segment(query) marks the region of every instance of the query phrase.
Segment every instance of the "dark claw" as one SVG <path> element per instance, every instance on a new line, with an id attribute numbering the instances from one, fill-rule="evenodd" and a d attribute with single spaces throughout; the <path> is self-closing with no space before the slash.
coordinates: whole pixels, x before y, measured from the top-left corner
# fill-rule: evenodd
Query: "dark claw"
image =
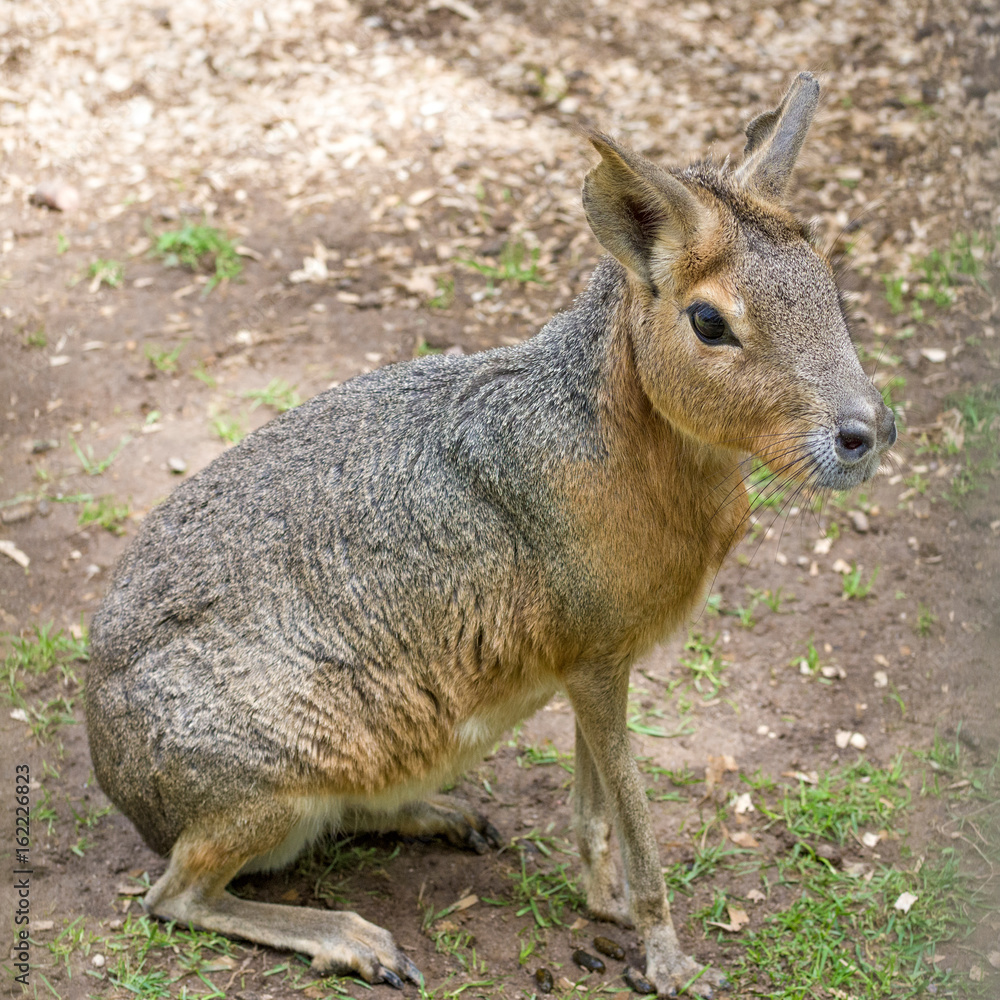
<path id="1" fill-rule="evenodd" d="M 468 840 L 469 846 L 478 854 L 485 854 L 489 848 L 487 842 L 481 834 L 474 829 L 470 829 Z"/>
<path id="2" fill-rule="evenodd" d="M 404 983 L 396 973 L 391 970 L 384 967 L 379 967 L 377 971 L 375 982 L 383 982 L 395 989 L 400 990 L 404 989 Z"/>
<path id="3" fill-rule="evenodd" d="M 487 840 L 494 849 L 499 849 L 502 845 L 503 841 L 499 832 L 490 822 L 485 823 L 484 833 Z"/>
<path id="4" fill-rule="evenodd" d="M 414 962 L 405 955 L 401 955 L 399 959 L 398 963 L 404 976 L 411 981 L 421 987 L 424 985 L 424 977 Z"/>

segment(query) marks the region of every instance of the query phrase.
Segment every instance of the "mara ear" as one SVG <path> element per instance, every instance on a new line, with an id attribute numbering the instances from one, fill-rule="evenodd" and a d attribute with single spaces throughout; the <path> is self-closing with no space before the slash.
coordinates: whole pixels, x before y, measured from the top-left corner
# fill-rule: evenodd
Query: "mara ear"
<path id="1" fill-rule="evenodd" d="M 744 150 L 745 160 L 736 173 L 737 182 L 770 200 L 780 201 L 784 199 L 794 166 L 818 105 L 819 83 L 812 74 L 804 72 L 799 74 L 787 92 L 778 108 L 755 117 L 746 127 L 747 141 Z"/>
<path id="2" fill-rule="evenodd" d="M 603 133 L 587 131 L 586 136 L 601 156 L 601 162 L 591 169 L 584 180 L 582 198 L 587 221 L 600 244 L 621 263 L 649 286 L 654 288 L 653 261 L 668 259 L 692 242 L 696 234 L 704 225 L 706 210 L 680 180 L 639 154 L 620 145 Z"/>

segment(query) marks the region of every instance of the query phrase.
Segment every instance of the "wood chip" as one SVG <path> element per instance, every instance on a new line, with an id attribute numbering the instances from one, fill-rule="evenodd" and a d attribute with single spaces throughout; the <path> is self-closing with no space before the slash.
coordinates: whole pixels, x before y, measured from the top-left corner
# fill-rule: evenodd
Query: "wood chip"
<path id="1" fill-rule="evenodd" d="M 7 540 L 0 540 L 0 554 L 5 555 L 20 565 L 22 568 L 27 569 L 30 563 L 30 558 L 11 541 Z"/>

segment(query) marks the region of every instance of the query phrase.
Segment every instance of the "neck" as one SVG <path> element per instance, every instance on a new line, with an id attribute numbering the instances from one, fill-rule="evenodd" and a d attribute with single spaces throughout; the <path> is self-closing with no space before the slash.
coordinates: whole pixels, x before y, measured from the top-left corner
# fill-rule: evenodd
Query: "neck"
<path id="1" fill-rule="evenodd" d="M 715 570 L 741 535 L 748 514 L 739 453 L 707 443 L 673 425 L 656 409 L 643 389 L 636 363 L 633 334 L 653 304 L 648 293 L 615 262 L 603 262 L 594 280 L 605 319 L 602 331 L 592 345 L 595 353 L 590 362 L 598 364 L 597 413 L 604 459 L 593 470 L 591 508 L 595 513 L 588 526 L 604 539 L 596 544 L 612 562 L 621 560 L 621 572 L 645 576 L 651 589 L 659 590 L 670 577 L 672 597 L 688 607 L 678 590 L 686 592 L 691 603 L 697 600 L 705 578 Z"/>

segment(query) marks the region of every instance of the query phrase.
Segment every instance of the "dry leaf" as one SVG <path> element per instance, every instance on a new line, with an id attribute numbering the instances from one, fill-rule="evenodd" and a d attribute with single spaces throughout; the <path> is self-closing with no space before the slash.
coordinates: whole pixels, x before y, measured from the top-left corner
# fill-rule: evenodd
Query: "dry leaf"
<path id="1" fill-rule="evenodd" d="M 725 772 L 737 772 L 738 768 L 735 758 L 729 754 L 713 755 L 709 754 L 705 774 L 706 792 L 710 792 L 720 781 Z"/>
<path id="2" fill-rule="evenodd" d="M 119 884 L 116 888 L 116 893 L 120 895 L 129 896 L 137 896 L 145 894 L 147 890 L 147 887 L 142 885 L 131 885 Z"/>
<path id="3" fill-rule="evenodd" d="M 763 892 L 757 889 L 752 889 L 747 894 L 747 899 L 753 902 L 757 903 L 765 901 L 767 897 Z"/>
<path id="4" fill-rule="evenodd" d="M 794 778 L 805 783 L 812 785 L 818 784 L 818 774 L 815 770 L 807 773 L 799 770 L 782 772 L 782 776 Z"/>
<path id="5" fill-rule="evenodd" d="M 739 846 L 747 848 L 755 848 L 759 846 L 759 842 L 755 838 L 749 831 L 740 831 L 729 834 L 729 839 Z"/>
<path id="6" fill-rule="evenodd" d="M 589 920 L 581 917 L 575 920 L 570 926 L 570 931 L 577 931 L 581 930 L 589 924 Z"/>
<path id="7" fill-rule="evenodd" d="M 729 917 L 729 923 L 715 922 L 708 922 L 710 926 L 716 926 L 723 930 L 731 933 L 735 933 L 739 931 L 751 921 L 748 915 L 742 908 L 731 905 L 727 905 L 727 910 Z"/>

